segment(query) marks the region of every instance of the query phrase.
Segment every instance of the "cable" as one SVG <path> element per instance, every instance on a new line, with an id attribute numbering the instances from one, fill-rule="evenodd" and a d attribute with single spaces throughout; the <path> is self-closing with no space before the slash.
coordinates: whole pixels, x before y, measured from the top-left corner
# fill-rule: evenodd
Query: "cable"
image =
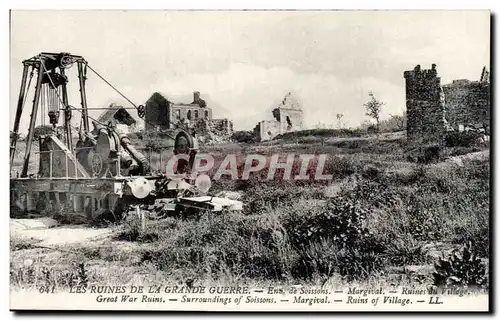
<path id="1" fill-rule="evenodd" d="M 85 67 L 87 67 L 93 72 L 102 80 L 118 93 L 131 104 L 134 108 L 138 109 L 137 105 L 135 104 L 123 94 L 103 77 L 95 70 L 90 66 L 89 67 L 88 62 L 84 61 Z M 107 124 L 104 124 L 92 117 L 87 114 L 86 116 L 98 124 L 110 129 L 115 133 L 118 134 L 114 128 L 110 128 Z M 49 80 L 53 87 L 55 88 L 54 83 L 44 64 L 42 59 L 40 59 L 41 66 L 43 67 L 44 72 L 46 72 Z M 70 105 L 66 105 L 71 109 L 77 111 L 83 115 L 82 111 Z M 176 138 L 164 131 L 161 131 L 161 133 L 175 140 Z M 56 94 L 63 106 L 64 102 L 56 89 Z M 183 127 L 170 121 L 167 122 L 178 126 L 185 131 L 189 130 Z M 144 119 L 146 123 L 152 126 L 156 126 L 148 122 Z"/>
<path id="2" fill-rule="evenodd" d="M 134 107 L 137 109 L 138 107 L 129 99 L 117 89 L 103 77 L 96 71 L 90 66 L 89 66 L 87 62 L 85 62 L 86 66 L 92 71 L 102 80 L 107 84 L 119 94 L 125 99 Z"/>
<path id="3" fill-rule="evenodd" d="M 138 110 L 140 109 L 129 99 L 116 88 L 95 70 L 85 61 L 85 65 L 101 79 L 119 94 L 125 99 L 135 108 Z M 170 123 L 170 124 L 178 126 L 185 131 L 188 131 L 188 128 L 183 127 L 181 124 L 172 122 L 169 120 L 166 121 Z M 150 125 L 154 127 L 155 125 L 148 122 L 144 119 L 145 122 Z M 159 117 L 158 113 L 152 113 L 156 115 L 155 116 Z M 167 134 L 167 135 L 169 134 L 161 130 L 161 132 Z"/>
<path id="4" fill-rule="evenodd" d="M 102 123 L 96 119 L 92 117 L 87 114 L 86 116 L 90 119 L 94 121 L 94 122 L 103 126 L 109 129 L 118 135 L 114 128 L 111 128 L 105 124 Z M 42 59 L 40 59 L 40 62 L 43 69 L 47 74 L 49 80 L 53 87 L 56 88 L 53 81 L 44 64 Z M 126 99 L 137 109 L 137 107 L 127 98 L 122 94 L 101 76 L 99 75 L 98 75 L 101 79 L 111 86 L 114 89 L 118 92 Z M 68 104 L 68 105 L 64 107 L 68 107 L 73 110 L 77 111 L 81 114 L 83 115 L 82 111 Z M 63 100 L 60 96 L 58 91 L 55 91 L 56 94 L 63 106 L 65 105 Z M 166 135 L 175 140 L 175 137 L 167 133 L 163 133 Z M 86 66 L 92 70 L 92 68 L 86 64 Z"/>
<path id="5" fill-rule="evenodd" d="M 40 60 L 41 64 L 41 65 L 43 68 L 44 72 L 46 72 L 49 80 L 53 87 L 56 88 L 52 79 L 48 73 L 46 68 L 42 60 Z M 104 124 L 90 116 L 87 115 L 87 117 L 99 124 L 105 127 L 109 127 L 105 124 Z M 57 97 L 63 106 L 65 105 L 63 100 L 59 94 L 58 90 L 57 92 L 56 90 L 55 93 L 57 96 Z M 79 112 L 83 115 L 83 112 L 74 107 L 70 105 L 68 105 L 64 107 L 69 107 L 70 109 L 75 110 Z M 114 129 L 110 128 L 115 132 Z M 70 126 L 72 126 L 71 123 Z"/>

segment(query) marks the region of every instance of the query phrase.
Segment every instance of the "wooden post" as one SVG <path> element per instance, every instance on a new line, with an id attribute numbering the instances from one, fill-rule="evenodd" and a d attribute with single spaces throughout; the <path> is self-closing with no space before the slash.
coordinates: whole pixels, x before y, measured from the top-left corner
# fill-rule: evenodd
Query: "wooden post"
<path id="1" fill-rule="evenodd" d="M 84 67 L 82 62 L 78 60 L 77 64 L 78 70 L 78 74 L 80 90 L 80 94 L 82 111 L 82 115 L 84 131 L 85 133 L 89 132 L 89 125 L 88 116 L 86 95 L 85 86 L 86 75 L 84 73 Z"/>
<path id="2" fill-rule="evenodd" d="M 10 158 L 10 163 L 11 169 L 13 163 L 15 154 L 16 146 L 18 138 L 17 136 L 21 117 L 24 103 L 24 98 L 26 90 L 26 81 L 27 81 L 29 65 L 28 64 L 24 64 L 19 95 L 15 118 L 13 131 L 14 135 L 11 137 Z"/>
<path id="3" fill-rule="evenodd" d="M 39 62 L 37 67 L 38 75 L 37 80 L 37 84 L 35 88 L 35 92 L 29 128 L 28 135 L 26 139 L 26 145 L 24 161 L 21 177 L 27 177 L 28 171 L 29 161 L 31 153 L 33 137 L 34 137 L 34 131 L 35 127 L 38 108 L 41 92 L 41 88 L 43 77 L 43 72 Z"/>

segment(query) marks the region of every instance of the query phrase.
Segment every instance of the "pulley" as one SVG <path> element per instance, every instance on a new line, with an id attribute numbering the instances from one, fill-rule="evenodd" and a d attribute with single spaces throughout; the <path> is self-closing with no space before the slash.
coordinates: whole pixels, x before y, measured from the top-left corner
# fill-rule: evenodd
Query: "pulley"
<path id="1" fill-rule="evenodd" d="M 145 115 L 145 107 L 143 105 L 139 105 L 137 108 L 138 116 L 139 117 L 142 119 L 144 119 Z"/>
<path id="2" fill-rule="evenodd" d="M 71 68 L 74 62 L 72 57 L 69 55 L 63 55 L 60 59 L 60 68 L 64 69 L 68 69 Z"/>

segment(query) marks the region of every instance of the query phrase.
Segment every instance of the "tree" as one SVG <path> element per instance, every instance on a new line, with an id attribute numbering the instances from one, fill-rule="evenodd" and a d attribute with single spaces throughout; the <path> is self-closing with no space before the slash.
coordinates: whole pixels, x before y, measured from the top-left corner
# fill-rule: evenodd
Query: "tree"
<path id="1" fill-rule="evenodd" d="M 48 135 L 54 132 L 54 131 L 51 125 L 40 125 L 36 127 L 35 126 L 33 133 L 33 138 L 36 140 L 38 140 L 40 136 Z"/>
<path id="2" fill-rule="evenodd" d="M 338 129 L 342 129 L 343 127 L 342 118 L 345 116 L 341 113 L 337 113 L 336 116 L 338 125 Z"/>
<path id="3" fill-rule="evenodd" d="M 396 128 L 399 130 L 404 130 L 406 127 L 406 121 L 407 117 L 406 114 L 406 110 L 405 112 L 404 110 L 403 115 L 391 115 L 391 116 L 390 120 L 395 123 Z"/>
<path id="4" fill-rule="evenodd" d="M 368 102 L 364 104 L 365 110 L 366 108 L 366 113 L 365 115 L 374 119 L 376 123 L 376 132 L 379 133 L 380 127 L 380 115 L 382 108 L 382 107 L 386 104 L 382 102 L 376 99 L 376 98 L 372 92 L 369 93 L 370 99 Z"/>

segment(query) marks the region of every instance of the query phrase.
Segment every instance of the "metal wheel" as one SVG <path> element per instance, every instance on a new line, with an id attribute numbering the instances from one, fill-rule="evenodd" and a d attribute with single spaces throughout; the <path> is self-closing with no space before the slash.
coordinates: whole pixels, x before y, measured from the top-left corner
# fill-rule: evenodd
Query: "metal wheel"
<path id="1" fill-rule="evenodd" d="M 141 119 L 144 119 L 145 115 L 145 107 L 143 105 L 139 105 L 137 109 L 138 115 Z"/>
<path id="2" fill-rule="evenodd" d="M 65 55 L 60 58 L 60 67 L 64 69 L 68 69 L 71 68 L 74 62 L 72 57 L 67 55 Z"/>

